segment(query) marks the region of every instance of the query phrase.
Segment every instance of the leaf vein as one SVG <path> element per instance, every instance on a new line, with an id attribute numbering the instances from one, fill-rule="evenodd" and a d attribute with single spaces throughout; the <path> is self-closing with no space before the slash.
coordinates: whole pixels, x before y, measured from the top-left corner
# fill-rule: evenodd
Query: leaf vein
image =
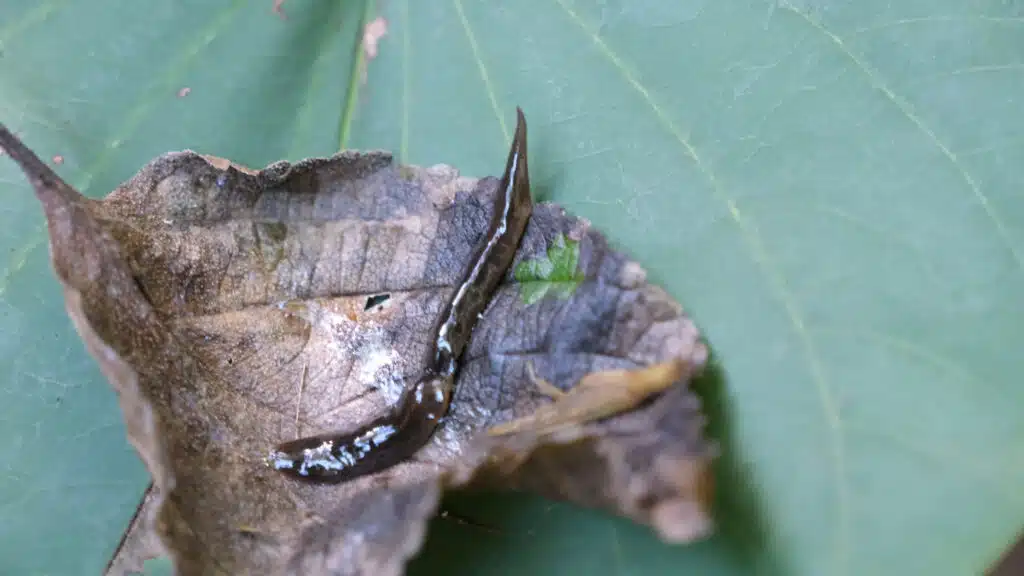
<path id="1" fill-rule="evenodd" d="M 842 423 L 836 399 L 822 368 L 815 345 L 805 324 L 802 312 L 780 271 L 768 255 L 756 227 L 740 211 L 734 199 L 727 195 L 721 183 L 691 143 L 653 98 L 649 91 L 610 47 L 592 30 L 581 19 L 563 0 L 554 0 L 574 23 L 588 35 L 595 47 L 638 93 L 667 131 L 674 137 L 697 168 L 709 182 L 713 196 L 726 205 L 735 224 L 740 231 L 753 261 L 759 268 L 785 310 L 803 348 L 811 379 L 815 386 L 829 432 L 835 480 L 837 525 L 834 542 L 837 571 L 844 574 L 847 568 L 850 543 L 848 490 L 848 481 L 845 470 L 845 449 L 842 438 Z"/>
<path id="2" fill-rule="evenodd" d="M 873 87 L 880 92 L 906 116 L 932 143 L 957 171 L 995 228 L 997 235 L 1011 255 L 1020 270 L 1024 272 L 1024 257 L 1014 245 L 1007 229 L 1001 218 L 996 213 L 990 200 L 956 155 L 923 120 L 917 113 L 909 101 L 897 95 L 887 84 L 878 71 L 872 68 L 852 51 L 841 38 L 827 28 L 819 21 L 790 4 L 788 0 L 780 5 L 799 17 L 809 26 L 823 35 L 845 56 L 859 69 Z"/>
<path id="3" fill-rule="evenodd" d="M 504 140 L 507 141 L 511 138 L 499 105 L 497 101 L 496 95 L 487 70 L 473 32 L 467 19 L 464 12 L 461 0 L 453 0 L 453 3 L 470 46 L 471 52 L 476 63 L 492 108 L 496 116 L 501 129 Z"/>
<path id="4" fill-rule="evenodd" d="M 0 31 L 0 46 L 10 43 L 11 39 L 17 35 L 24 32 L 32 26 L 43 22 L 59 8 L 68 3 L 67 0 L 48 2 L 38 6 L 26 14 L 20 19 L 11 22 Z"/>
<path id="5" fill-rule="evenodd" d="M 361 71 L 365 69 L 366 63 L 366 56 L 363 47 L 363 35 L 373 9 L 374 0 L 368 0 L 363 3 L 363 12 L 360 18 L 359 31 L 355 36 L 353 64 L 351 68 L 348 87 L 343 104 L 339 132 L 339 139 L 338 150 L 346 149 L 350 135 L 355 112 L 355 107 L 358 99 Z"/>
<path id="6" fill-rule="evenodd" d="M 404 164 L 408 163 L 409 117 L 410 83 L 410 45 L 411 25 L 409 11 L 409 1 L 407 0 L 401 3 L 402 32 L 402 57 L 401 61 L 402 71 L 402 101 L 399 156 L 400 162 Z"/>

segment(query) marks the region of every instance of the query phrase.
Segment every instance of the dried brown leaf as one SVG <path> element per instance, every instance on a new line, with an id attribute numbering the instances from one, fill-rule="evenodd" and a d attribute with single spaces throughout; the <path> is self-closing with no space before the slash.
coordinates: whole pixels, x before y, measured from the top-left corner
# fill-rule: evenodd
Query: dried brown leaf
<path id="1" fill-rule="evenodd" d="M 135 514 L 124 533 L 122 539 L 106 569 L 105 575 L 110 576 L 124 574 L 142 573 L 144 569 L 144 561 L 160 556 L 163 552 L 164 548 L 157 535 L 152 529 L 153 521 L 158 510 L 156 504 L 161 501 L 158 489 L 151 483 L 144 494 Z"/>
<path id="2" fill-rule="evenodd" d="M 710 534 L 711 449 L 703 437 L 699 402 L 686 386 L 690 375 L 703 367 L 708 353 L 693 324 L 666 292 L 647 283 L 643 268 L 609 247 L 601 234 L 554 204 L 537 204 L 515 262 L 543 258 L 557 237 L 577 241 L 580 284 L 570 293 L 553 293 L 527 305 L 511 270 L 479 322 L 463 359 L 450 413 L 431 441 L 409 462 L 347 484 L 322 486 L 297 483 L 263 465 L 271 446 L 300 435 L 354 427 L 383 412 L 419 374 L 435 319 L 488 223 L 498 180 L 462 178 L 452 167 L 398 167 L 385 152 L 348 153 L 291 164 L 282 161 L 257 172 L 187 151 L 159 156 L 100 202 L 83 198 L 0 125 L 0 143 L 31 180 L 47 217 L 53 266 L 64 288 L 67 309 L 85 344 L 119 395 L 130 439 L 154 477 L 154 531 L 181 574 L 400 574 L 422 544 L 427 519 L 436 512 L 441 489 L 460 486 L 523 489 L 620 514 L 652 526 L 665 540 L 683 542 Z M 606 403 L 589 417 L 567 418 L 555 433 L 527 427 L 507 436 L 487 436 L 485 429 L 551 404 L 527 376 L 527 366 L 564 391 L 594 372 L 638 369 L 680 359 L 688 368 L 670 387 L 664 379 L 647 392 L 668 388 L 635 410 L 604 418 L 633 406 Z M 629 384 L 629 374 L 614 371 L 602 385 Z"/>

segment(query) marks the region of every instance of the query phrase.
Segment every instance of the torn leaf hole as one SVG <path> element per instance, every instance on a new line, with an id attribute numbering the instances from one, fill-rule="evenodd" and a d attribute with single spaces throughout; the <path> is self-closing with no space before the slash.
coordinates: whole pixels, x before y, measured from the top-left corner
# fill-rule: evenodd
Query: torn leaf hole
<path id="1" fill-rule="evenodd" d="M 375 307 L 381 306 L 390 299 L 390 293 L 384 293 L 382 294 L 372 295 L 368 297 L 363 311 L 368 311 Z"/>

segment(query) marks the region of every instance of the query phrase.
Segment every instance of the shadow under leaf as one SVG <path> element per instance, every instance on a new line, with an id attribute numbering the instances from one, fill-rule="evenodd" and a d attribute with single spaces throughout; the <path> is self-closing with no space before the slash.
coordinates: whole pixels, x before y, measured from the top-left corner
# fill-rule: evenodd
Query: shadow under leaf
<path id="1" fill-rule="evenodd" d="M 781 568 L 772 564 L 767 552 L 767 525 L 761 513 L 754 479 L 743 461 L 743 450 L 735 435 L 735 414 L 724 369 L 714 349 L 710 347 L 709 361 L 703 373 L 692 382 L 691 387 L 701 399 L 703 411 L 708 417 L 707 435 L 718 444 L 718 456 L 715 461 L 714 468 L 716 483 L 714 506 L 717 530 L 712 539 L 720 541 L 729 554 L 744 566 L 744 573 L 771 574 L 782 573 Z"/>
<path id="2" fill-rule="evenodd" d="M 719 454 L 715 464 L 715 507 L 716 533 L 707 540 L 676 546 L 662 543 L 652 531 L 623 519 L 565 503 L 555 502 L 531 494 L 458 491 L 447 493 L 441 505 L 442 514 L 433 518 L 426 544 L 407 567 L 410 575 L 445 573 L 457 576 L 491 574 L 556 574 L 590 565 L 594 574 L 659 574 L 668 568 L 690 567 L 702 573 L 725 574 L 776 574 L 783 573 L 767 553 L 767 526 L 761 514 L 752 477 L 743 463 L 741 449 L 734 434 L 732 410 L 725 373 L 712 352 L 708 366 L 691 384 L 708 418 L 708 436 L 718 444 Z M 619 536 L 609 547 L 608 531 Z"/>

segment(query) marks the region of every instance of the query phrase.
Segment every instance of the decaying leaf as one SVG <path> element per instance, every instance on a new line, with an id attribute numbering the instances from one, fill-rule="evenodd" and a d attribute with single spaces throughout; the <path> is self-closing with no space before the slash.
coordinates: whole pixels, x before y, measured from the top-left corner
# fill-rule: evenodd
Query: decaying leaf
<path id="1" fill-rule="evenodd" d="M 124 574 L 134 571 L 140 571 L 146 560 L 160 556 L 164 549 L 156 533 L 151 529 L 155 515 L 159 509 L 155 504 L 161 500 L 158 489 L 151 483 L 145 492 L 139 505 L 106 569 L 106 574 Z"/>
<path id="2" fill-rule="evenodd" d="M 703 416 L 686 382 L 706 363 L 707 351 L 691 321 L 664 291 L 647 283 L 642 267 L 610 248 L 601 234 L 554 204 L 537 204 L 515 260 L 478 324 L 461 364 L 451 411 L 432 439 L 413 459 L 383 472 L 340 485 L 300 484 L 263 465 L 268 450 L 281 441 L 321 431 L 350 429 L 384 412 L 418 376 L 436 318 L 488 224 L 498 180 L 462 178 L 452 167 L 398 167 L 387 152 L 350 152 L 293 164 L 278 162 L 258 172 L 187 151 L 159 156 L 100 202 L 82 197 L 0 125 L 0 144 L 24 170 L 46 212 L 54 270 L 64 288 L 67 310 L 88 349 L 118 393 L 129 436 L 153 476 L 150 513 L 157 540 L 181 574 L 399 574 L 422 544 L 427 519 L 436 512 L 441 491 L 453 487 L 523 489 L 617 513 L 648 525 L 668 541 L 687 542 L 710 534 L 711 446 L 702 438 Z M 142 569 L 127 551 L 111 568 Z M 553 401 L 539 392 L 531 368 L 541 378 Z M 555 414 L 556 428 L 539 425 L 545 413 Z"/>

